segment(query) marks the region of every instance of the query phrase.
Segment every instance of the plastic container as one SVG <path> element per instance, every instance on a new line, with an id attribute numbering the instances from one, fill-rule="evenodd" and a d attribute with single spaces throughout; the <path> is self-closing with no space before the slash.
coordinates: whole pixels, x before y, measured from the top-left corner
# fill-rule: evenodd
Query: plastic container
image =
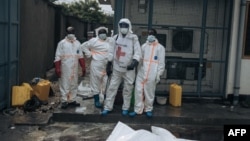
<path id="1" fill-rule="evenodd" d="M 160 96 L 156 96 L 156 100 L 159 105 L 165 105 L 167 102 L 167 97 Z"/>
<path id="2" fill-rule="evenodd" d="M 42 80 L 44 79 L 40 80 L 37 84 L 32 86 L 33 90 L 33 94 L 34 94 L 42 101 L 48 101 L 49 94 L 50 88 L 50 84 L 51 82 L 47 80 Z"/>
<path id="3" fill-rule="evenodd" d="M 28 100 L 30 100 L 31 96 L 32 87 L 27 83 L 24 83 L 20 86 L 13 86 L 12 89 L 12 106 L 21 106 Z"/>
<path id="4" fill-rule="evenodd" d="M 175 84 L 171 84 L 170 86 L 170 90 L 169 101 L 170 105 L 174 106 L 175 107 L 180 107 L 182 102 L 182 87 L 180 85 L 173 83 Z"/>

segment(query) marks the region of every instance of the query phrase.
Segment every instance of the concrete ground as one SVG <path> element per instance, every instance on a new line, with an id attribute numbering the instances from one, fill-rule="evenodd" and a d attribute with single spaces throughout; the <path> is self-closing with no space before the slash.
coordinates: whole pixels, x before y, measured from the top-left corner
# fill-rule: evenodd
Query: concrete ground
<path id="1" fill-rule="evenodd" d="M 133 118 L 121 115 L 121 100 L 118 96 L 114 106 L 114 110 L 108 116 L 100 116 L 101 109 L 95 108 L 93 102 L 94 102 L 93 98 L 84 99 L 80 95 L 77 100 L 82 106 L 75 108 L 69 108 L 65 110 L 60 109 L 60 103 L 58 91 L 57 81 L 52 82 L 52 92 L 47 103 L 45 103 L 34 111 L 30 112 L 24 112 L 22 107 L 2 110 L 0 116 L 0 133 L 1 141 L 102 141 L 106 140 L 113 130 L 115 126 L 119 121 L 124 123 L 136 130 L 143 129 L 150 131 L 151 126 L 157 126 L 168 130 L 179 138 L 204 141 L 223 141 L 223 126 L 229 124 L 246 124 L 250 125 L 250 110 L 239 105 L 233 106 L 227 101 L 223 101 L 222 99 L 202 98 L 194 98 L 182 97 L 182 105 L 179 107 L 174 107 L 167 103 L 164 105 L 160 105 L 155 102 L 154 109 L 154 115 L 152 118 L 148 118 L 144 115 L 140 115 Z"/>
<path id="2" fill-rule="evenodd" d="M 39 110 L 33 112 L 9 114 L 4 114 L 0 115 L 0 131 L 1 141 L 79 141 L 101 141 L 106 140 L 111 133 L 115 126 L 119 121 L 124 123 L 136 130 L 143 129 L 150 131 L 150 127 L 153 126 L 161 127 L 168 130 L 176 136 L 176 137 L 188 139 L 206 141 L 223 141 L 223 126 L 226 124 L 250 124 L 250 110 L 239 106 L 232 107 L 232 106 L 224 103 L 220 100 L 203 99 L 197 100 L 198 99 L 183 98 L 182 107 L 174 107 L 168 104 L 162 105 L 155 103 L 154 108 L 154 118 L 148 118 L 144 115 L 137 116 L 133 118 L 129 117 L 125 117 L 121 115 L 121 105 L 116 102 L 113 112 L 106 116 L 101 116 L 100 113 L 101 110 L 94 107 L 93 103 L 93 99 L 87 99 L 83 100 L 80 96 L 77 100 L 81 103 L 81 107 L 73 108 L 69 108 L 65 110 L 60 109 L 59 104 L 50 111 L 42 112 Z"/>

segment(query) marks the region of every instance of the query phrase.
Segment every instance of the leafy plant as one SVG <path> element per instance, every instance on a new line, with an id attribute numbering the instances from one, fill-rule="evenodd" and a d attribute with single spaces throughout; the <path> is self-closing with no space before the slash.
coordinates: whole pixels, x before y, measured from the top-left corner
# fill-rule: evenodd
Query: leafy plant
<path id="1" fill-rule="evenodd" d="M 63 8 L 64 9 L 62 9 L 65 15 L 72 16 L 76 17 L 84 21 L 92 23 L 105 23 L 110 22 L 110 16 L 105 15 L 101 10 L 101 9 L 96 1 L 82 2 L 84 1 L 77 1 L 79 2 L 74 2 L 70 4 L 63 3 L 61 4 Z"/>

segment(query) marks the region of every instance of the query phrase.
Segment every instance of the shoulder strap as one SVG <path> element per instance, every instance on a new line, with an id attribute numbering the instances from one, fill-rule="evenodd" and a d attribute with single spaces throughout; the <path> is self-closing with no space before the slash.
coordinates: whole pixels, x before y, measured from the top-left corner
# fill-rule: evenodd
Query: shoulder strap
<path id="1" fill-rule="evenodd" d="M 119 36 L 119 35 L 118 33 L 115 40 L 117 40 Z"/>

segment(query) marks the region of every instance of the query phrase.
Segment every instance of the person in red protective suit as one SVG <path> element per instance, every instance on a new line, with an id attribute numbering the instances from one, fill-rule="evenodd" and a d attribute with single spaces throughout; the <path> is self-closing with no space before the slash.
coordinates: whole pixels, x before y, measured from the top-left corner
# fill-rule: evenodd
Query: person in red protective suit
<path id="1" fill-rule="evenodd" d="M 58 43 L 55 55 L 55 61 L 54 59 L 55 69 L 56 74 L 59 78 L 59 85 L 61 96 L 61 109 L 65 109 L 69 106 L 74 106 L 72 107 L 80 106 L 80 104 L 76 102 L 77 91 L 78 83 L 78 62 L 79 62 L 82 69 L 82 74 L 84 77 L 85 73 L 85 60 L 84 60 L 82 52 L 80 50 L 80 43 L 76 38 L 74 32 L 74 28 L 72 27 L 68 27 L 67 30 L 67 36 L 62 40 Z"/>

